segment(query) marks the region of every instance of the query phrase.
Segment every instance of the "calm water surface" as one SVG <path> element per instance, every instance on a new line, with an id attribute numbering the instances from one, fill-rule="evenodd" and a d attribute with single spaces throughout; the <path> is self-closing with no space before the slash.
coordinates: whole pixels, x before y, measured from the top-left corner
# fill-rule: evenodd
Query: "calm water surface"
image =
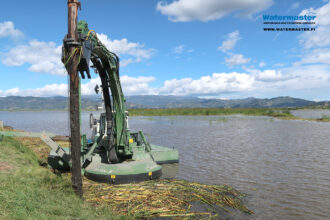
<path id="1" fill-rule="evenodd" d="M 179 166 L 171 165 L 164 167 L 165 175 L 173 175 L 177 178 L 215 184 L 229 184 L 247 194 L 247 205 L 254 211 L 255 215 L 241 218 L 264 219 L 329 219 L 330 212 L 330 123 L 302 121 L 287 121 L 264 117 L 230 116 L 226 117 L 216 116 L 177 116 L 175 117 L 130 117 L 130 126 L 132 130 L 143 130 L 152 143 L 170 147 L 177 147 L 180 153 L 180 162 Z M 64 112 L 0 112 L 0 120 L 16 128 L 31 131 L 45 131 L 68 136 L 68 114 Z M 88 125 L 89 113 L 82 114 L 84 132 L 89 132 Z"/>
<path id="2" fill-rule="evenodd" d="M 300 110 L 292 110 L 291 113 L 295 116 L 305 118 L 309 118 L 313 119 L 322 118 L 323 116 L 330 117 L 330 110 L 322 109 L 312 109 L 314 110 L 306 109 L 302 109 Z"/>

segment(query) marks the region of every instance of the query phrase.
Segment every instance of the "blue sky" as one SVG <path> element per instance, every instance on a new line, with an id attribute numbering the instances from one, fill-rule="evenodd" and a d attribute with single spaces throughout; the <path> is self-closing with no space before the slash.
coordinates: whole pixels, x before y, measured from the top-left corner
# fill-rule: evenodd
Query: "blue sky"
<path id="1" fill-rule="evenodd" d="M 226 99 L 251 97 L 268 98 L 279 96 L 290 96 L 314 100 L 330 100 L 330 5 L 328 1 L 316 0 L 294 1 L 258 0 L 249 1 L 241 0 L 169 0 L 165 1 L 153 0 L 131 0 L 113 1 L 99 0 L 95 1 L 81 0 L 82 8 L 78 15 L 79 19 L 85 20 L 89 23 L 89 27 L 97 32 L 100 40 L 111 50 L 117 53 L 121 59 L 121 79 L 125 95 L 143 95 L 147 94 L 209 97 Z M 58 1 L 5 1 L 0 8 L 0 96 L 19 95 L 46 96 L 67 95 L 67 75 L 60 61 L 62 39 L 67 31 L 67 10 L 66 0 Z M 263 31 L 264 27 L 281 27 L 285 25 L 263 25 L 262 14 L 297 15 L 309 14 L 317 16 L 315 25 L 316 31 L 301 32 L 297 31 Z M 94 73 L 91 80 L 83 80 L 82 91 L 85 95 L 93 94 L 93 89 L 100 79 Z M 298 25 L 286 25 L 290 27 L 298 27 Z"/>

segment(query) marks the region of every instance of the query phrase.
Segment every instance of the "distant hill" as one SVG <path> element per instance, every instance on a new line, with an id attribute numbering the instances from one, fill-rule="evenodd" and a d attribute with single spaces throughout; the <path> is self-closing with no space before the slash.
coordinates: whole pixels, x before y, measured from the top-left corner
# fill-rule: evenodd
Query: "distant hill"
<path id="1" fill-rule="evenodd" d="M 0 97 L 0 110 L 64 110 L 68 109 L 68 99 L 65 97 L 58 96 L 54 97 L 27 97 L 13 96 L 9 96 L 7 97 Z M 82 108 L 85 109 L 91 108 L 95 109 L 97 102 L 101 99 L 97 100 L 96 98 L 82 98 Z"/>
<path id="2" fill-rule="evenodd" d="M 194 97 L 170 96 L 164 96 L 146 95 L 144 96 L 130 96 L 126 97 L 127 102 L 126 103 L 128 108 L 267 108 L 290 107 L 322 106 L 330 104 L 327 102 L 318 102 L 289 97 L 279 97 L 268 99 L 247 98 L 243 99 L 222 100 L 220 99 L 205 99 Z M 68 98 L 59 96 L 55 97 L 30 97 L 11 96 L 7 97 L 0 97 L 0 110 L 68 110 Z M 84 96 L 82 99 L 82 109 L 96 109 L 101 102 L 100 96 Z"/>
<path id="3" fill-rule="evenodd" d="M 243 99 L 221 100 L 223 99 L 203 99 L 195 97 L 166 96 L 157 96 L 147 95 L 145 96 L 131 96 L 127 97 L 127 101 L 134 104 L 143 105 L 149 108 L 206 108 L 204 107 L 211 108 L 267 108 L 290 107 L 300 107 L 322 105 L 324 105 L 328 102 L 317 102 L 301 99 L 289 97 L 279 97 L 268 99 L 247 98 Z"/>

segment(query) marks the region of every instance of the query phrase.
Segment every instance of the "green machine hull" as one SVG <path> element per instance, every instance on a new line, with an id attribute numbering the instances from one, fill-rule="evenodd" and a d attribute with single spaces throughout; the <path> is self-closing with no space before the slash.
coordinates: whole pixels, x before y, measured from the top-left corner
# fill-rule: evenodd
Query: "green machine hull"
<path id="1" fill-rule="evenodd" d="M 91 161 L 81 170 L 87 178 L 97 182 L 104 182 L 114 184 L 118 184 L 136 182 L 144 181 L 159 178 L 162 174 L 162 168 L 160 164 L 175 163 L 179 163 L 179 155 L 177 150 L 155 145 L 151 145 L 151 151 L 147 152 L 137 147 L 133 148 L 134 152 L 132 160 L 129 160 L 114 164 L 104 163 L 103 160 L 103 155 L 97 153 L 91 156 Z M 53 149 L 48 156 L 48 163 L 51 168 L 63 171 L 69 171 L 70 167 L 69 163 L 66 163 Z M 69 155 L 69 148 L 63 148 Z"/>

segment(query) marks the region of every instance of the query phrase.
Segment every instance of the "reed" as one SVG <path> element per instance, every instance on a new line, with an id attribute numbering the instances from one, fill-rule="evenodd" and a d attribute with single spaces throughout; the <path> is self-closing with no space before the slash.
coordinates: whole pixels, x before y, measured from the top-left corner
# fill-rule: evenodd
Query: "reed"
<path id="1" fill-rule="evenodd" d="M 283 117 L 294 117 L 289 110 L 285 109 L 255 108 L 229 108 L 231 109 L 225 108 L 171 108 L 167 109 L 129 109 L 129 115 L 132 116 L 174 116 L 179 115 L 177 116 L 188 115 L 192 116 L 209 115 L 239 115 L 260 116 Z"/>

